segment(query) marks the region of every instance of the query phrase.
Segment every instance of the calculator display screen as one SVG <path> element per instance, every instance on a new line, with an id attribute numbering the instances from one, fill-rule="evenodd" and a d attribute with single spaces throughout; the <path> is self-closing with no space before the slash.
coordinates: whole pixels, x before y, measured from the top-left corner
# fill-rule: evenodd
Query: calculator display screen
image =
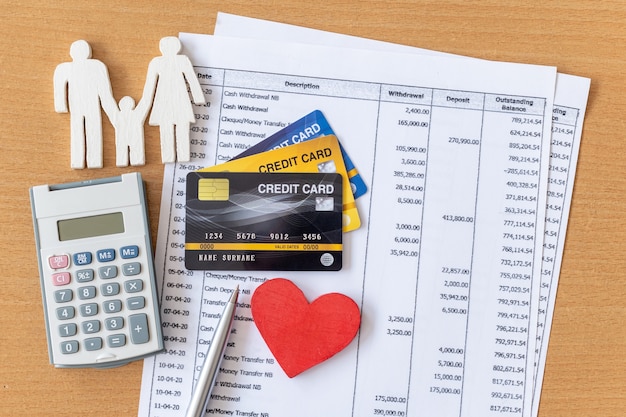
<path id="1" fill-rule="evenodd" d="M 79 218 L 61 220 L 57 222 L 59 238 L 62 241 L 108 235 L 122 233 L 126 230 L 124 228 L 123 215 L 120 211 L 106 214 Z"/>

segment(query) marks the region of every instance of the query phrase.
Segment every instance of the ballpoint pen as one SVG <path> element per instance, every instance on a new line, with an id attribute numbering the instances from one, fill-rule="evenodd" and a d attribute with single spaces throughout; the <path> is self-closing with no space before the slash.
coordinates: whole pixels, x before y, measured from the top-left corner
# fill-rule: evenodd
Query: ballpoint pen
<path id="1" fill-rule="evenodd" d="M 234 316 L 239 291 L 239 287 L 237 286 L 226 305 L 216 329 L 208 351 L 205 358 L 195 389 L 193 393 L 187 410 L 186 417 L 202 417 L 208 402 L 210 393 L 215 381 L 217 373 L 227 342 Z"/>

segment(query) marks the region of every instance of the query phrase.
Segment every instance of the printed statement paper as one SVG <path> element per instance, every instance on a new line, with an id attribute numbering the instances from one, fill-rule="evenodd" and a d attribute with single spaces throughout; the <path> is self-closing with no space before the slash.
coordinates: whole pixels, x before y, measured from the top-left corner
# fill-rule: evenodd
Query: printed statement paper
<path id="1" fill-rule="evenodd" d="M 537 415 L 547 352 L 548 343 L 554 309 L 565 240 L 583 124 L 590 85 L 590 79 L 558 73 L 552 120 L 553 125 L 552 136 L 544 247 L 542 278 L 539 305 L 535 371 L 536 375 L 533 399 L 533 416 Z M 219 12 L 214 35 L 241 37 L 247 37 L 274 40 L 288 39 L 297 42 L 387 51 L 454 56 L 439 52 L 327 32 L 280 23 L 223 13 Z"/>
<path id="2" fill-rule="evenodd" d="M 536 376 L 542 375 L 542 340 L 549 325 L 568 212 L 586 94 L 558 95 L 561 85 L 576 93 L 585 89 L 574 78 L 565 80 L 551 67 L 467 60 L 459 72 L 459 57 L 342 48 L 200 35 L 179 35 L 201 82 L 208 105 L 194 107 L 197 121 L 191 129 L 192 162 L 166 165 L 156 254 L 166 351 L 145 361 L 139 416 L 177 416 L 185 411 L 202 361 L 229 292 L 238 284 L 242 291 L 233 330 L 206 415 L 273 416 L 334 416 L 418 415 L 423 411 L 442 416 L 509 415 L 531 416 Z M 189 171 L 224 162 L 316 108 L 324 113 L 371 190 L 356 201 L 363 226 L 344 235 L 344 265 L 342 271 L 325 273 L 287 272 L 280 273 L 188 271 L 184 267 L 185 176 Z M 249 300 L 258 284 L 275 277 L 289 278 L 311 299 L 328 292 L 342 292 L 358 302 L 363 316 L 360 333 L 349 348 L 291 380 L 284 374 L 261 339 L 250 317 Z"/>

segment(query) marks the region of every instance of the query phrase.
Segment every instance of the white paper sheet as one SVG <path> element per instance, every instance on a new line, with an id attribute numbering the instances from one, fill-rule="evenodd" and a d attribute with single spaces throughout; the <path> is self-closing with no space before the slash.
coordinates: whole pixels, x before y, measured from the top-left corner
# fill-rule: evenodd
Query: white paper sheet
<path id="1" fill-rule="evenodd" d="M 579 149 L 590 84 L 590 79 L 558 73 L 553 112 L 553 136 L 549 178 L 542 278 L 539 304 L 537 345 L 536 350 L 536 377 L 534 394 L 533 415 L 537 415 L 546 360 L 549 337 L 556 296 L 566 234 L 569 210 L 571 203 Z M 332 33 L 280 23 L 228 14 L 219 12 L 216 24 L 215 35 L 274 40 L 288 39 L 297 42 L 376 50 L 434 55 L 455 56 L 450 54 L 373 40 Z"/>
<path id="2" fill-rule="evenodd" d="M 541 266 L 546 196 L 552 107 L 556 75 L 555 68 L 468 60 L 459 72 L 457 59 L 182 34 L 181 38 L 201 80 L 209 106 L 196 107 L 197 121 L 192 130 L 192 163 L 166 166 L 156 259 L 161 281 L 162 309 L 167 352 L 145 361 L 139 416 L 177 416 L 184 412 L 202 359 L 228 290 L 238 284 L 244 289 L 234 333 L 207 411 L 209 415 L 316 416 L 417 415 L 419 410 L 442 416 L 530 415 Z M 357 203 L 364 226 L 344 236 L 344 268 L 338 274 L 191 272 L 183 269 L 184 181 L 186 172 L 228 159 L 269 133 L 315 109 L 322 110 L 371 189 Z M 250 319 L 249 296 L 261 281 L 276 276 L 291 278 L 312 299 L 332 290 L 351 296 L 362 307 L 363 321 L 359 336 L 344 352 L 290 380 L 273 360 Z M 267 109 L 259 114 L 237 108 L 240 104 Z"/>

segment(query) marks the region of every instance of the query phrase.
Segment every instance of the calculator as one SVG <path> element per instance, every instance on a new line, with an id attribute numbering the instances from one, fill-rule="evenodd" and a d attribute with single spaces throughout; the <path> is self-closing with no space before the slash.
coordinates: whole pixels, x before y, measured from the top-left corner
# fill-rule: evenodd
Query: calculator
<path id="1" fill-rule="evenodd" d="M 55 185 L 32 186 L 30 193 L 48 344 L 50 362 L 58 368 L 95 367 L 102 368 L 118 366 L 161 351 L 163 344 L 144 185 L 140 173 L 129 173 L 116 177 Z"/>

